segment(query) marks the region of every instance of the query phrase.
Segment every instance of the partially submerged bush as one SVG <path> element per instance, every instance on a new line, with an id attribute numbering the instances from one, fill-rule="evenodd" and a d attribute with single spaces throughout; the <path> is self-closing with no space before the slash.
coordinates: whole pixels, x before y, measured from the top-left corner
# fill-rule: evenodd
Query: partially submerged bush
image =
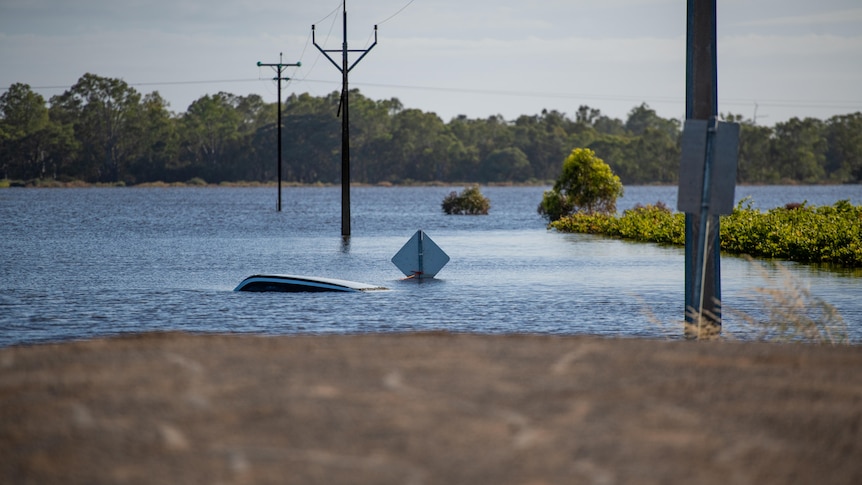
<path id="1" fill-rule="evenodd" d="M 750 200 L 744 199 L 737 204 L 732 214 L 721 217 L 720 228 L 721 250 L 732 254 L 745 254 L 756 257 L 785 259 L 803 263 L 823 263 L 849 267 L 862 267 L 862 206 L 854 206 L 847 200 L 841 200 L 831 206 L 812 207 L 804 203 L 792 208 L 780 207 L 765 212 L 752 208 Z M 638 206 L 619 215 L 577 212 L 550 223 L 549 227 L 564 232 L 590 233 L 640 241 L 679 245 L 685 245 L 685 214 L 672 212 L 662 202 L 655 205 Z"/>
<path id="2" fill-rule="evenodd" d="M 563 162 L 562 172 L 551 190 L 544 193 L 543 198 L 537 209 L 539 213 L 552 222 L 574 213 L 599 214 L 613 214 L 616 210 L 616 199 L 623 195 L 623 186 L 618 176 L 614 174 L 610 167 L 591 150 L 586 148 L 575 148 Z"/>
<path id="3" fill-rule="evenodd" d="M 490 201 L 484 196 L 481 193 L 478 185 L 474 185 L 465 188 L 459 195 L 454 191 L 445 197 L 442 203 L 442 209 L 446 214 L 465 215 L 487 215 L 490 208 Z"/>
<path id="4" fill-rule="evenodd" d="M 578 212 L 550 223 L 550 227 L 563 232 L 570 232 L 598 234 L 619 238 L 664 244 L 685 245 L 685 214 L 672 212 L 665 204 L 660 201 L 653 205 L 638 205 L 631 209 L 624 211 L 620 217 L 611 214 Z"/>
<path id="5" fill-rule="evenodd" d="M 738 203 L 732 214 L 721 218 L 721 250 L 759 257 L 785 259 L 805 263 L 827 263 L 850 267 L 862 267 L 862 206 L 854 206 L 847 200 L 841 200 L 830 206 L 810 206 L 804 202 L 792 208 L 781 207 L 762 212 L 751 207 L 751 202 L 745 199 Z"/>

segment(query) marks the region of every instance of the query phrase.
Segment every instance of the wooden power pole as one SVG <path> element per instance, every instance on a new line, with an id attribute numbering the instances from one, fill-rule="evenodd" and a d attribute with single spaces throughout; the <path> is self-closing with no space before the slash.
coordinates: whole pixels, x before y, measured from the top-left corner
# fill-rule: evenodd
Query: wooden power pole
<path id="1" fill-rule="evenodd" d="M 377 44 L 377 26 L 374 27 L 374 43 L 366 49 L 356 50 L 348 50 L 346 0 L 343 3 L 343 39 L 342 48 L 337 50 L 327 50 L 318 45 L 314 36 L 316 26 L 312 25 L 312 35 L 313 43 L 342 74 L 342 88 L 339 106 L 339 114 L 342 119 L 342 166 L 341 170 L 342 188 L 342 236 L 346 238 L 351 235 L 350 218 L 350 166 L 349 143 L 349 100 L 348 73 Z M 332 52 L 340 52 L 342 56 L 340 65 L 328 54 Z M 353 63 L 349 64 L 348 56 L 350 52 L 362 53 Z"/>
<path id="2" fill-rule="evenodd" d="M 277 211 L 280 212 L 282 208 L 282 101 L 281 90 L 282 82 L 290 79 L 282 76 L 284 69 L 292 66 L 297 67 L 302 66 L 300 62 L 289 64 L 282 63 L 282 53 L 279 54 L 279 62 L 274 64 L 268 63 L 257 62 L 257 67 L 268 66 L 273 67 L 277 75 L 273 80 L 277 81 L 278 110 L 277 119 L 277 172 L 278 182 Z"/>

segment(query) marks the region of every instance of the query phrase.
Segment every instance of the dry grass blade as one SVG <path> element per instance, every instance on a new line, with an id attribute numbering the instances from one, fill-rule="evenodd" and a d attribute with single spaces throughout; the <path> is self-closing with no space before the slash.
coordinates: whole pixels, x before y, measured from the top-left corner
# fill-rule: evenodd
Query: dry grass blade
<path id="1" fill-rule="evenodd" d="M 730 321 L 737 326 L 737 331 L 731 331 L 727 325 L 714 325 L 723 318 L 705 309 L 702 315 L 691 307 L 687 309 L 682 328 L 678 322 L 669 323 L 660 321 L 645 303 L 642 308 L 649 321 L 658 327 L 669 338 L 679 336 L 680 329 L 686 338 L 701 340 L 726 339 L 738 339 L 742 334 L 753 335 L 757 340 L 838 345 L 851 343 L 846 323 L 836 308 L 821 298 L 813 295 L 809 287 L 781 264 L 774 262 L 760 263 L 749 257 L 749 262 L 757 268 L 764 281 L 773 285 L 753 288 L 753 298 L 762 311 L 755 315 L 727 307 L 722 308 L 721 302 L 716 302 L 716 308 L 732 317 Z"/>
<path id="2" fill-rule="evenodd" d="M 719 313 L 719 315 L 705 308 L 699 313 L 695 308 L 690 306 L 686 309 L 685 332 L 685 338 L 701 340 L 713 340 L 721 338 L 721 301 L 715 301 L 715 307 Z"/>
<path id="3" fill-rule="evenodd" d="M 836 345 L 849 343 L 846 323 L 834 306 L 812 294 L 808 286 L 790 273 L 786 267 L 776 263 L 756 263 L 751 259 L 752 264 L 756 264 L 764 280 L 769 281 L 775 279 L 774 274 L 778 275 L 778 285 L 755 288 L 756 299 L 763 307 L 763 315 L 760 319 L 740 311 L 729 310 L 744 326 L 756 331 L 760 339 L 785 342 L 801 342 Z"/>

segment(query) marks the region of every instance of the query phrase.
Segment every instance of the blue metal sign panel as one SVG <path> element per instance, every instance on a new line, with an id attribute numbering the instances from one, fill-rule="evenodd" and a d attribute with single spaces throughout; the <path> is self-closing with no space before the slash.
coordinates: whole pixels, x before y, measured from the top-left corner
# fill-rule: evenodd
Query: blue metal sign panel
<path id="1" fill-rule="evenodd" d="M 408 277 L 420 278 L 433 278 L 448 262 L 450 257 L 420 229 L 411 238 L 393 257 L 391 261 Z"/>
<path id="2" fill-rule="evenodd" d="M 735 203 L 734 198 L 737 167 L 739 136 L 739 124 L 722 122 L 716 123 L 714 132 L 710 132 L 710 121 L 689 119 L 685 121 L 682 139 L 682 151 L 677 209 L 683 212 L 700 215 L 705 208 L 708 215 L 731 214 Z M 705 167 L 708 150 L 710 158 L 710 172 L 706 174 Z M 704 191 L 705 180 L 708 185 Z"/>

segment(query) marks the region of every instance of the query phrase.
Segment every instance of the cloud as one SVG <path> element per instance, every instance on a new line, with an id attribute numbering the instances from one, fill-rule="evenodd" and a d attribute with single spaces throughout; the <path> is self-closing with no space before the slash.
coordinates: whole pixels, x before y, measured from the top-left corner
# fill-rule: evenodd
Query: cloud
<path id="1" fill-rule="evenodd" d="M 824 25 L 858 23 L 862 23 L 862 8 L 853 8 L 851 9 L 809 13 L 803 15 L 783 16 L 744 21 L 739 22 L 736 24 L 742 26 L 755 27 L 789 26 L 810 25 Z"/>
<path id="2" fill-rule="evenodd" d="M 379 45 L 351 73 L 351 85 L 376 98 L 399 97 L 407 107 L 477 116 L 500 111 L 511 117 L 547 108 L 572 107 L 584 100 L 601 100 L 601 110 L 618 100 L 617 117 L 641 101 L 668 103 L 668 116 L 683 113 L 686 7 L 680 0 L 492 0 L 455 0 L 415 1 L 401 10 L 411 0 L 352 0 L 348 2 L 350 48 L 366 48 L 379 21 Z M 243 3 L 225 0 L 78 0 L 70 3 L 51 0 L 0 0 L 0 89 L 16 81 L 38 86 L 71 85 L 86 72 L 123 79 L 130 83 L 169 83 L 142 87 L 142 91 L 157 89 L 180 111 L 200 96 L 224 90 L 238 94 L 259 93 L 273 101 L 272 72 L 255 67 L 257 61 L 274 62 L 282 51 L 286 62 L 303 61 L 288 89 L 320 95 L 338 89 L 340 74 L 310 43 L 311 23 L 317 23 L 317 42 L 336 50 L 342 42 L 340 0 L 253 0 Z M 862 74 L 862 9 L 849 0 L 764 0 L 760 2 L 729 0 L 719 3 L 719 71 L 722 99 L 848 99 L 858 97 Z M 42 92 L 47 97 L 60 92 Z"/>
<path id="3" fill-rule="evenodd" d="M 771 35 L 749 34 L 748 35 L 728 36 L 719 39 L 718 52 L 720 57 L 759 62 L 776 63 L 780 62 L 791 69 L 809 69 L 814 65 L 822 66 L 828 62 L 837 67 L 844 67 L 849 64 L 856 69 L 862 61 L 862 35 L 850 37 L 843 36 L 810 34 L 800 35 Z"/>

